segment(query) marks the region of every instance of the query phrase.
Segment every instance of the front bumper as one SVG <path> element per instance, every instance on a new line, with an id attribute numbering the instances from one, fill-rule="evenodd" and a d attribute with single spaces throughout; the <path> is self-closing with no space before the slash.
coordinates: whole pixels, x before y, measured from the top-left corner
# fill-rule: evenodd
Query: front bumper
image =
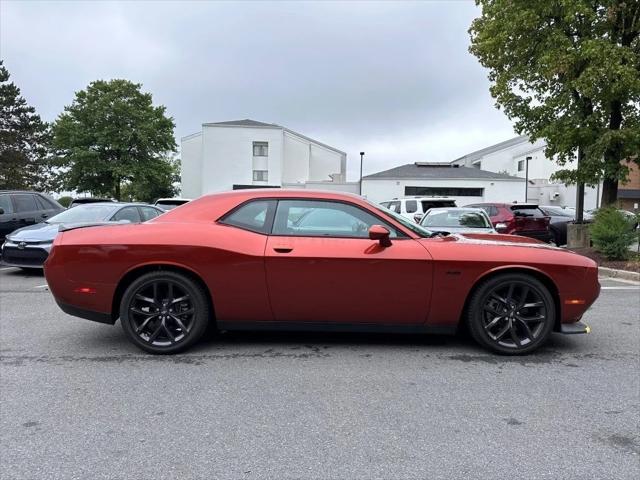
<path id="1" fill-rule="evenodd" d="M 52 246 L 52 242 L 20 242 L 7 239 L 2 246 L 1 253 L 2 263 L 9 266 L 32 268 L 42 268 L 48 256 Z"/>

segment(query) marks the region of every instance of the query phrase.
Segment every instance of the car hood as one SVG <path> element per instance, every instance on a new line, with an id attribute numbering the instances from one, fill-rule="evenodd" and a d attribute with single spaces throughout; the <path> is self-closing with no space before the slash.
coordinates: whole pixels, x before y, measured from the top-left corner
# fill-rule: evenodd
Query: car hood
<path id="1" fill-rule="evenodd" d="M 494 246 L 499 245 L 504 246 L 527 247 L 531 248 L 544 249 L 559 251 L 567 251 L 558 247 L 555 247 L 538 240 L 522 236 L 502 234 L 476 233 L 465 233 L 463 234 L 453 233 L 443 238 L 444 241 L 453 241 L 477 244 L 482 245 Z"/>
<path id="2" fill-rule="evenodd" d="M 433 232 L 445 232 L 459 234 L 491 234 L 492 236 L 496 234 L 495 230 L 492 228 L 480 228 L 458 227 L 445 227 L 447 226 L 440 227 L 430 226 L 425 228 Z"/>
<path id="3" fill-rule="evenodd" d="M 27 242 L 40 242 L 53 241 L 59 232 L 74 229 L 95 226 L 114 225 L 121 225 L 126 223 L 119 221 L 96 221 L 92 222 L 60 223 L 49 224 L 45 222 L 32 225 L 18 229 L 6 236 L 16 243 L 22 241 Z"/>
<path id="4" fill-rule="evenodd" d="M 59 224 L 39 223 L 15 230 L 6 236 L 9 240 L 9 237 L 12 241 L 39 242 L 52 240 L 57 236 Z"/>

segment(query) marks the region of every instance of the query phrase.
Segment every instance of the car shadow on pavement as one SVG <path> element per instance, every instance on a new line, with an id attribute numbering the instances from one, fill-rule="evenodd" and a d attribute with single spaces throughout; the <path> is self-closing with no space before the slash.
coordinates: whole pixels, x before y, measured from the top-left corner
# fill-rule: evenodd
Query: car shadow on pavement
<path id="1" fill-rule="evenodd" d="M 36 268 L 26 268 L 24 269 L 16 267 L 9 267 L 5 266 L 0 263 L 0 268 L 10 268 L 10 270 L 5 271 L 3 276 L 5 276 L 9 278 L 14 277 L 44 277 L 44 270 Z"/>

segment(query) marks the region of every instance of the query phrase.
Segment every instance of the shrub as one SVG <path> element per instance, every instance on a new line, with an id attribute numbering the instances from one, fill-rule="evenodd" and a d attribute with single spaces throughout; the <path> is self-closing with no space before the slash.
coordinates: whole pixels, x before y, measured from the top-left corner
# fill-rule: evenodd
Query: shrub
<path id="1" fill-rule="evenodd" d="M 597 213 L 593 223 L 590 228 L 590 233 L 591 239 L 596 250 L 605 256 L 608 260 L 627 260 L 631 253 L 629 248 L 634 242 L 637 235 L 633 228 L 633 222 L 629 221 L 625 215 L 613 207 L 601 208 Z"/>
<path id="2" fill-rule="evenodd" d="M 57 202 L 63 206 L 63 207 L 68 208 L 73 199 L 72 197 L 68 196 L 64 196 L 57 199 Z"/>

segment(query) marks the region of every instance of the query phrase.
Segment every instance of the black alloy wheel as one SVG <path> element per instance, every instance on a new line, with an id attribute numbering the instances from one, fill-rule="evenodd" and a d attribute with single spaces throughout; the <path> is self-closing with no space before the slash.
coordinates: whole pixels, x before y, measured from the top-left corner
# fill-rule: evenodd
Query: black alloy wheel
<path id="1" fill-rule="evenodd" d="M 468 325 L 473 338 L 480 344 L 502 354 L 524 354 L 533 351 L 545 342 L 551 334 L 555 320 L 555 304 L 547 288 L 537 278 L 524 274 L 505 274 L 490 279 L 479 287 L 472 296 L 468 313 Z"/>
<path id="2" fill-rule="evenodd" d="M 186 276 L 173 272 L 158 271 L 141 276 L 128 287 L 121 302 L 120 315 L 122 326 L 129 339 L 140 348 L 151 353 L 175 353 L 185 349 L 202 337 L 209 321 L 209 309 L 207 299 L 202 287 Z"/>

